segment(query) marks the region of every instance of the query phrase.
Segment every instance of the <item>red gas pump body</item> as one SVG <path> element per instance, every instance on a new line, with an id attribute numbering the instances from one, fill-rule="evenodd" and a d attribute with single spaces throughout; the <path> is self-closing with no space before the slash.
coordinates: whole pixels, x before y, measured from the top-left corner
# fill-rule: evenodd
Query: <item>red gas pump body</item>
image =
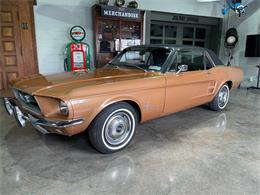
<path id="1" fill-rule="evenodd" d="M 71 38 L 74 40 L 66 45 L 65 55 L 64 66 L 65 71 L 75 71 L 79 70 L 82 71 L 86 71 L 90 69 L 90 48 L 88 44 L 81 41 L 85 38 L 85 31 L 82 27 L 78 26 L 73 26 L 75 27 L 72 27 L 70 32 Z"/>
<path id="2" fill-rule="evenodd" d="M 86 55 L 87 53 L 87 49 L 88 49 L 86 44 L 84 43 L 80 43 L 74 42 L 76 43 L 71 43 L 69 47 L 70 57 L 70 64 L 71 70 L 69 71 L 81 70 L 85 70 L 87 69 L 87 65 L 86 61 L 87 57 Z"/>

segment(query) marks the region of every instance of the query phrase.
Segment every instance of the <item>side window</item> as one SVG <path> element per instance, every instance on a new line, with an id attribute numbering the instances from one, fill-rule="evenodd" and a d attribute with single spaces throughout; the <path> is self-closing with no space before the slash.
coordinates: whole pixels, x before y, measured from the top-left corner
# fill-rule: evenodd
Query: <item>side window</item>
<path id="1" fill-rule="evenodd" d="M 175 58 L 173 62 L 173 63 L 170 68 L 169 71 L 172 72 L 178 71 L 178 67 L 179 65 L 183 65 L 184 64 L 189 66 L 190 69 L 190 64 L 192 64 L 192 54 L 190 52 L 186 51 L 179 51 L 178 51 L 176 56 L 175 54 Z M 188 70 L 189 72 L 189 69 Z"/>
<path id="2" fill-rule="evenodd" d="M 203 51 L 195 50 L 194 51 L 190 51 L 189 53 L 190 57 L 190 61 L 188 65 L 188 71 L 193 71 L 204 70 L 204 53 Z"/>
<path id="3" fill-rule="evenodd" d="M 183 64 L 188 65 L 188 71 L 191 71 L 204 70 L 204 52 L 199 50 L 180 50 L 182 51 L 178 51 L 178 52 L 175 59 L 173 64 L 170 69 L 170 71 L 176 71 L 178 66 Z"/>
<path id="4" fill-rule="evenodd" d="M 178 72 L 176 71 L 177 69 L 177 58 L 176 56 L 171 66 L 170 67 L 169 72 Z"/>

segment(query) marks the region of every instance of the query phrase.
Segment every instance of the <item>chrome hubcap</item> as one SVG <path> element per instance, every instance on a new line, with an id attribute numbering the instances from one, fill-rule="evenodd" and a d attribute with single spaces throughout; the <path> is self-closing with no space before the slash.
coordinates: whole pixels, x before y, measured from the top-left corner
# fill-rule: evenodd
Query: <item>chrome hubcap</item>
<path id="1" fill-rule="evenodd" d="M 223 86 L 225 87 L 222 87 L 218 95 L 218 104 L 220 108 L 224 108 L 226 105 L 228 101 L 229 97 L 229 88 L 228 90 L 227 86 Z"/>
<path id="2" fill-rule="evenodd" d="M 108 143 L 109 144 L 113 146 L 119 145 L 120 144 L 124 142 L 129 136 L 132 130 L 132 121 L 131 117 L 128 113 L 124 112 L 118 112 L 114 114 L 106 121 L 104 132 L 105 134 L 105 138 Z"/>

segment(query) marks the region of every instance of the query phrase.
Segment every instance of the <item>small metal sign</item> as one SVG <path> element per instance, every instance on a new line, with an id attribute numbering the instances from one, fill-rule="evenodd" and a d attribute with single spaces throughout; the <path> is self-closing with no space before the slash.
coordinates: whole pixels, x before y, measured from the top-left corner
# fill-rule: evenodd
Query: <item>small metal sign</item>
<path id="1" fill-rule="evenodd" d="M 86 34 L 84 28 L 80 26 L 73 26 L 70 31 L 70 35 L 73 40 L 76 41 L 81 41 L 85 38 Z"/>
<path id="2" fill-rule="evenodd" d="M 129 8 L 121 7 L 110 6 L 102 5 L 101 8 L 101 16 L 115 17 L 122 18 L 135 19 L 139 19 L 140 17 L 140 10 L 138 9 Z"/>

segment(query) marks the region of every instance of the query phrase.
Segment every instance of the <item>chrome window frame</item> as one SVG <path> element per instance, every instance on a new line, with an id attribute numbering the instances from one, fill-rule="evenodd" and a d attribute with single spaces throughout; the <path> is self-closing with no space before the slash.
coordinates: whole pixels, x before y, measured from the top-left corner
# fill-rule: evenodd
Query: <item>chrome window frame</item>
<path id="1" fill-rule="evenodd" d="M 205 57 L 207 57 L 210 62 L 212 66 L 213 67 L 211 68 L 216 67 L 216 65 L 213 60 L 209 53 L 207 53 L 209 52 L 205 50 Z M 205 70 L 206 68 L 206 63 L 205 65 Z"/>

